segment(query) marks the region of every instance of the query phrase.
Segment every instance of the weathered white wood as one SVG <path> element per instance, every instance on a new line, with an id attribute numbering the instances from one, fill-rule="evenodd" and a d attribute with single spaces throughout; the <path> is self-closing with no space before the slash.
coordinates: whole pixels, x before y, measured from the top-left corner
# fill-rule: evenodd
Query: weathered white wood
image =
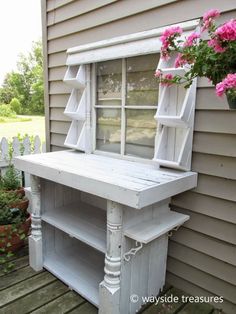
<path id="1" fill-rule="evenodd" d="M 67 50 L 68 56 L 66 63 L 68 65 L 84 64 L 126 57 L 151 53 L 159 52 L 161 44 L 157 39 L 162 33 L 165 29 L 165 27 L 161 27 L 156 29 L 122 36 L 106 40 L 104 40 L 93 43 L 71 48 Z M 195 28 L 198 24 L 200 20 L 194 20 L 192 21 L 184 22 L 177 25 L 183 28 L 187 32 Z"/>
<path id="2" fill-rule="evenodd" d="M 40 177 L 53 181 L 108 199 L 136 208 L 141 208 L 195 187 L 197 182 L 197 174 L 192 172 L 181 172 L 173 170 L 156 169 L 154 165 L 150 165 L 132 162 L 124 160 L 116 160 L 112 158 L 101 156 L 91 155 L 70 151 L 63 151 L 44 154 L 18 157 L 15 160 L 16 167 L 21 170 L 29 172 Z"/>
<path id="3" fill-rule="evenodd" d="M 36 154 L 41 153 L 41 141 L 38 135 L 36 137 L 35 135 L 34 142 L 34 153 Z"/>
<path id="4" fill-rule="evenodd" d="M 43 266 L 68 285 L 69 287 L 77 292 L 96 306 L 99 306 L 99 283 L 102 281 L 104 274 L 103 270 L 104 266 L 104 254 L 101 253 L 93 249 L 79 241 L 68 236 L 62 232 L 46 224 L 43 228 L 44 236 L 47 241 L 44 241 L 44 250 L 45 252 Z"/>
<path id="5" fill-rule="evenodd" d="M 85 87 L 86 79 L 85 72 L 85 68 L 82 64 L 82 66 L 75 65 L 77 66 L 69 66 L 67 70 L 64 78 L 64 82 L 74 87 L 74 88 L 78 88 L 82 89 Z"/>
<path id="6" fill-rule="evenodd" d="M 148 243 L 168 232 L 176 227 L 178 227 L 188 220 L 190 216 L 174 212 L 170 212 L 158 219 L 147 220 L 139 223 L 125 230 L 124 231 L 124 235 L 137 241 L 143 243 L 147 244 Z"/>
<path id="7" fill-rule="evenodd" d="M 3 137 L 0 144 L 1 152 L 1 159 L 6 161 L 7 159 L 8 161 L 9 155 L 9 145 L 7 139 L 4 137 Z"/>
<path id="8" fill-rule="evenodd" d="M 40 191 L 40 178 L 33 175 L 30 176 L 31 180 L 31 194 L 32 204 L 31 225 L 32 229 L 31 234 L 29 238 L 29 244 L 30 260 L 29 262 L 31 267 L 36 271 L 37 271 L 41 270 L 43 266 L 42 245 L 42 241 L 41 220 L 41 214 Z"/>
<path id="9" fill-rule="evenodd" d="M 179 126 L 180 127 L 190 127 L 190 120 L 192 111 L 195 106 L 195 100 L 196 84 L 192 84 L 190 88 L 186 89 L 182 86 L 173 85 L 164 87 L 160 86 L 160 90 L 161 96 L 158 106 L 157 112 L 155 116 L 158 122 L 163 125 L 175 127 Z M 168 73 L 175 75 L 179 75 L 183 76 L 186 71 L 183 69 L 171 69 Z"/>
<path id="10" fill-rule="evenodd" d="M 122 224 L 123 206 L 117 203 L 108 200 L 107 203 L 107 249 L 105 257 L 105 266 L 104 270 L 105 272 L 104 281 L 100 284 L 99 289 L 99 297 L 101 301 L 99 308 L 99 314 L 120 314 L 120 287 L 121 253 Z"/>
<path id="11" fill-rule="evenodd" d="M 19 139 L 16 137 L 14 137 L 13 140 L 12 144 L 13 152 L 13 157 L 21 155 L 20 154 L 20 149 L 21 147 Z"/>
<path id="12" fill-rule="evenodd" d="M 79 92 L 78 90 L 74 88 L 72 91 L 66 106 L 64 113 L 66 115 L 73 119 L 80 120 L 85 120 L 86 116 L 86 108 L 85 91 L 83 91 L 82 95 L 80 94 L 79 96 Z M 79 97 L 80 95 L 80 99 Z"/>
<path id="13" fill-rule="evenodd" d="M 105 212 L 100 210 L 97 208 L 80 203 L 75 203 L 59 207 L 52 210 L 47 210 L 42 216 L 42 220 L 63 231 L 69 235 L 87 244 L 104 253 L 105 253 L 106 249 L 106 233 L 105 229 L 106 225 L 106 219 Z M 56 193 L 57 197 L 61 194 Z"/>

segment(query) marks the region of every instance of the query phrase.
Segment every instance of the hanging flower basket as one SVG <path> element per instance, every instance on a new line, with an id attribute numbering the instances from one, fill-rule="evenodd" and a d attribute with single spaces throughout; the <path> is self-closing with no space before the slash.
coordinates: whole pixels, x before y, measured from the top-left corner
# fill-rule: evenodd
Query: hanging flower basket
<path id="1" fill-rule="evenodd" d="M 236 19 L 232 19 L 217 27 L 214 20 L 221 14 L 218 10 L 211 10 L 204 14 L 201 25 L 201 31 L 196 31 L 191 34 L 185 39 L 181 39 L 182 29 L 178 26 L 167 28 L 162 35 L 160 39 L 162 43 L 161 52 L 161 59 L 166 61 L 175 56 L 174 66 L 177 68 L 184 67 L 187 72 L 183 75 L 173 75 L 169 73 L 165 73 L 158 69 L 155 74 L 161 84 L 168 86 L 172 84 L 183 84 L 187 89 L 192 83 L 194 78 L 199 77 L 205 77 L 216 86 L 216 94 L 220 97 L 224 94 L 226 94 L 230 109 L 235 109 L 236 95 Z M 207 32 L 208 39 L 202 38 L 202 32 Z"/>
<path id="2" fill-rule="evenodd" d="M 236 96 L 226 93 L 227 101 L 230 109 L 236 110 Z"/>

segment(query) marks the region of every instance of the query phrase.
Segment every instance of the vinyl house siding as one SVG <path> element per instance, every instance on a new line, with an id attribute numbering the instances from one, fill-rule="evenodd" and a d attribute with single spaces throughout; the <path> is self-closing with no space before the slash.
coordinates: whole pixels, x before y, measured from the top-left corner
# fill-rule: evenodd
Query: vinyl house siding
<path id="1" fill-rule="evenodd" d="M 169 246 L 169 254 L 167 272 L 167 281 L 172 284 L 194 295 L 216 295 L 224 297 L 223 309 L 227 313 L 236 313 L 236 173 L 236 111 L 229 111 L 225 99 L 223 102 L 215 96 L 214 90 L 205 79 L 199 79 L 198 84 L 193 151 L 192 169 L 199 173 L 198 185 L 196 189 L 177 196 L 172 199 L 172 207 L 178 211 L 190 215 L 191 219 L 173 236 Z M 63 144 L 71 121 L 62 113 L 71 91 L 69 87 L 62 82 L 66 69 L 65 63 L 67 48 L 130 33 L 147 30 L 200 17 L 207 9 L 216 8 L 224 12 L 220 21 L 235 17 L 236 13 L 234 0 L 221 1 L 217 0 L 198 1 L 194 0 L 170 1 L 116 0 L 98 0 L 94 1 L 82 0 L 42 0 L 43 33 L 45 64 L 45 90 L 47 125 L 47 148 L 52 151 L 64 149 Z"/>

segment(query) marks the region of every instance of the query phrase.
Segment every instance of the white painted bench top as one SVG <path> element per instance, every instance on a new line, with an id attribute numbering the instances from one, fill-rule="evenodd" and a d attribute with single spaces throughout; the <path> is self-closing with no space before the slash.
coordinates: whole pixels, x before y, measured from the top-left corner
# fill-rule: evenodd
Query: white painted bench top
<path id="1" fill-rule="evenodd" d="M 15 164 L 16 168 L 31 174 L 86 192 L 135 208 L 139 209 L 157 202 L 195 187 L 197 183 L 197 173 L 191 172 L 185 172 L 161 168 L 157 169 L 155 165 L 111 158 L 93 154 L 87 154 L 76 151 L 60 151 L 57 152 L 38 154 L 19 157 L 15 157 Z"/>

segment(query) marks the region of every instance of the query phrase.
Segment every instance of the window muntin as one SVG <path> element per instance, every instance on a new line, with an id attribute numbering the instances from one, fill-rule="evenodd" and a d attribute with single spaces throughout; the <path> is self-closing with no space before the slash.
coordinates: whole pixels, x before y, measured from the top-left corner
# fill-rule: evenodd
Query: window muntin
<path id="1" fill-rule="evenodd" d="M 157 108 L 158 94 L 158 85 L 155 79 L 154 74 L 158 60 L 157 54 L 152 54 L 148 55 L 102 62 L 96 64 L 96 84 L 97 84 L 95 105 L 96 125 L 96 150 L 115 153 L 125 156 L 133 156 L 151 159 L 154 154 L 154 141 L 157 124 L 154 117 Z"/>

